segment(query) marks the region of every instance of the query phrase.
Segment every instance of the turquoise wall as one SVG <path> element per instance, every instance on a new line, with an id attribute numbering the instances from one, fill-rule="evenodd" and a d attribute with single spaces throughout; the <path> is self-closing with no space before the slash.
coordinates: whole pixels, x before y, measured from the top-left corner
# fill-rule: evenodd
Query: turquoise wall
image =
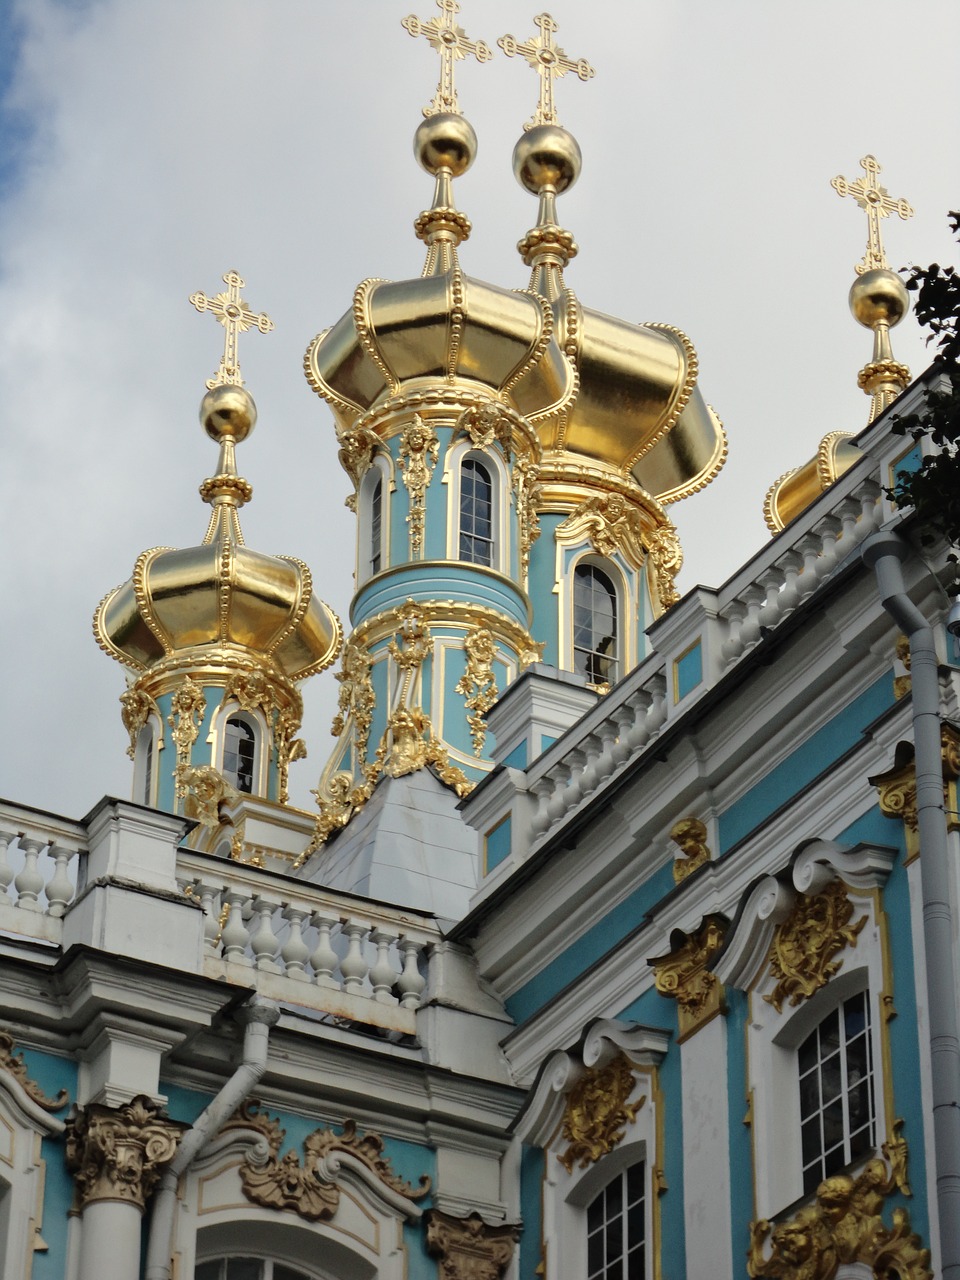
<path id="1" fill-rule="evenodd" d="M 66 1270 L 68 1217 L 73 1197 L 73 1183 L 65 1165 L 65 1142 L 63 1136 L 42 1138 L 40 1155 L 46 1163 L 42 1236 L 48 1247 L 46 1251 L 34 1253 L 32 1280 L 62 1280 Z M 69 1094 L 65 1106 L 54 1114 L 62 1121 L 67 1117 L 77 1092 L 77 1067 L 73 1060 L 35 1050 L 23 1049 L 22 1053 L 30 1079 L 39 1085 L 47 1097 L 54 1098 L 65 1088 Z"/>

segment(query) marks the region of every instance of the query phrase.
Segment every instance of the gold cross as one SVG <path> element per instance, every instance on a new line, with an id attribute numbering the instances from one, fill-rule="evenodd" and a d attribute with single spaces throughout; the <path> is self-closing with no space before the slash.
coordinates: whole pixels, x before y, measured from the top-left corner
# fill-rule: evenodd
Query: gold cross
<path id="1" fill-rule="evenodd" d="M 246 283 L 235 270 L 226 273 L 222 278 L 229 290 L 219 293 L 213 298 L 208 298 L 202 291 L 191 294 L 189 300 L 199 312 L 210 311 L 225 328 L 224 351 L 217 374 L 205 383 L 210 390 L 219 385 L 232 385 L 243 386 L 238 359 L 238 334 L 256 326 L 261 333 L 268 333 L 275 327 L 273 321 L 265 313 L 255 314 L 240 296 L 240 291 Z"/>
<path id="2" fill-rule="evenodd" d="M 869 270 L 890 268 L 883 247 L 880 228 L 880 218 L 887 217 L 895 211 L 903 221 L 912 216 L 914 211 L 910 204 L 904 199 L 894 200 L 876 180 L 881 168 L 873 155 L 868 155 L 859 160 L 866 176 L 850 183 L 840 175 L 831 180 L 831 186 L 842 196 L 851 195 L 860 207 L 866 211 L 868 220 L 868 240 L 865 256 L 855 269 L 860 276 Z"/>
<path id="3" fill-rule="evenodd" d="M 559 125 L 554 100 L 554 80 L 565 75 L 567 71 L 575 71 L 580 79 L 585 82 L 595 75 L 595 69 L 584 59 L 575 60 L 567 57 L 564 51 L 555 44 L 553 37 L 559 26 L 548 13 L 543 13 L 533 19 L 541 34 L 521 44 L 511 35 L 506 35 L 498 40 L 499 47 L 509 56 L 520 53 L 540 76 L 540 89 L 538 109 L 534 117 L 523 126 L 525 130 L 544 124 Z"/>
<path id="4" fill-rule="evenodd" d="M 484 41 L 470 41 L 462 28 L 453 21 L 460 8 L 456 0 L 436 0 L 442 16 L 424 21 L 411 14 L 400 23 L 414 37 L 422 35 L 441 56 L 441 72 L 437 92 L 434 98 L 422 111 L 425 118 L 444 112 L 462 115 L 454 82 L 454 62 L 465 59 L 468 54 L 473 54 L 481 64 L 492 59 L 492 51 Z"/>

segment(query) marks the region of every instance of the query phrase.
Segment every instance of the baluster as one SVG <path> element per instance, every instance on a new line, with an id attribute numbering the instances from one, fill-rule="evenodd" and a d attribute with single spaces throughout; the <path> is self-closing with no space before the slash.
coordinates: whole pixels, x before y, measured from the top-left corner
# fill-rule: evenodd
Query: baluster
<path id="1" fill-rule="evenodd" d="M 742 627 L 747 612 L 743 602 L 738 599 L 734 599 L 729 603 L 723 615 L 727 623 L 727 636 L 721 647 L 722 656 L 728 663 L 734 661 L 743 652 Z"/>
<path id="2" fill-rule="evenodd" d="M 74 886 L 70 878 L 68 867 L 72 858 L 76 856 L 77 851 L 52 844 L 49 852 L 55 863 L 54 873 L 46 888 L 46 895 L 49 906 L 49 914 L 56 918 L 61 918 L 74 893 Z"/>
<path id="3" fill-rule="evenodd" d="M 634 721 L 628 735 L 628 746 L 631 752 L 640 750 L 645 746 L 651 735 L 650 718 L 650 712 L 652 704 L 652 693 L 647 689 L 641 689 L 629 699 L 629 704 L 634 712 Z"/>
<path id="4" fill-rule="evenodd" d="M 338 922 L 338 917 L 317 912 L 311 917 L 318 932 L 318 943 L 309 960 L 314 971 L 314 980 L 317 986 L 328 989 L 340 990 L 340 983 L 334 976 L 338 963 L 338 956 L 331 943 L 331 930 Z"/>
<path id="5" fill-rule="evenodd" d="M 860 487 L 859 498 L 861 506 L 861 522 L 858 528 L 858 541 L 862 541 L 871 533 L 880 527 L 883 515 L 880 486 L 874 481 L 868 480 Z"/>
<path id="6" fill-rule="evenodd" d="M 550 826 L 549 805 L 554 789 L 554 785 L 549 775 L 545 775 L 534 783 L 531 789 L 537 800 L 537 810 L 533 817 L 531 825 L 534 833 L 538 834 L 546 830 Z"/>
<path id="7" fill-rule="evenodd" d="M 629 702 L 624 702 L 614 710 L 612 718 L 617 730 L 617 741 L 613 744 L 612 751 L 614 766 L 617 767 L 629 758 L 631 752 L 629 742 L 630 731 L 635 723 L 636 719 L 636 712 L 634 706 Z"/>
<path id="8" fill-rule="evenodd" d="M 798 579 L 798 586 L 802 599 L 816 590 L 819 580 L 818 564 L 820 555 L 821 541 L 814 533 L 807 533 L 798 541 L 794 550 L 803 557 L 804 567 Z"/>
<path id="9" fill-rule="evenodd" d="M 218 955 L 221 939 L 221 927 L 218 910 L 215 903 L 221 892 L 221 886 L 198 879 L 194 882 L 193 893 L 200 903 L 204 912 L 204 947 L 209 954 Z"/>
<path id="10" fill-rule="evenodd" d="M 283 910 L 283 917 L 288 922 L 289 930 L 281 948 L 281 956 L 286 976 L 297 981 L 310 981 L 305 967 L 310 955 L 309 949 L 302 935 L 303 922 L 308 913 L 287 903 Z"/>
<path id="11" fill-rule="evenodd" d="M 841 524 L 841 531 L 838 538 L 837 545 L 838 560 L 845 558 L 857 545 L 860 540 L 856 526 L 861 514 L 861 504 L 857 498 L 851 496 L 844 499 L 839 505 L 836 512 Z"/>
<path id="12" fill-rule="evenodd" d="M 244 893 L 229 889 L 224 892 L 224 902 L 228 909 L 228 915 L 221 932 L 222 952 L 223 958 L 226 962 L 248 966 L 252 966 L 252 960 L 245 954 L 249 939 L 248 932 L 243 920 L 243 909 L 248 900 Z"/>
<path id="13" fill-rule="evenodd" d="M 573 747 L 567 754 L 565 761 L 569 768 L 570 777 L 565 796 L 565 805 L 568 810 L 576 806 L 587 791 L 585 784 L 584 776 L 587 757 L 581 747 Z"/>
<path id="14" fill-rule="evenodd" d="M 780 557 L 778 563 L 783 574 L 784 585 L 780 595 L 780 607 L 781 617 L 784 617 L 795 609 L 800 599 L 800 592 L 798 584 L 799 575 L 803 565 L 802 557 L 794 550 L 790 550 Z"/>
<path id="15" fill-rule="evenodd" d="M 401 994 L 401 1006 L 408 1009 L 417 1009 L 420 1004 L 421 994 L 426 984 L 426 980 L 419 971 L 418 961 L 420 948 L 416 942 L 406 937 L 401 937 L 399 947 L 403 962 L 403 968 L 396 985 Z"/>
<path id="16" fill-rule="evenodd" d="M 9 886 L 13 879 L 14 874 L 9 862 L 8 851 L 10 843 L 16 838 L 16 831 L 0 830 L 0 903 L 4 900 L 10 903 Z"/>
<path id="17" fill-rule="evenodd" d="M 279 944 L 273 927 L 273 916 L 278 904 L 263 897 L 257 897 L 252 904 L 254 913 L 259 916 L 259 923 L 250 940 L 250 947 L 253 952 L 256 968 L 272 972 L 280 972 L 279 957 Z"/>
<path id="18" fill-rule="evenodd" d="M 649 683 L 649 688 L 652 700 L 650 710 L 647 717 L 647 723 L 651 737 L 655 736 L 663 726 L 667 719 L 666 677 L 659 673 L 653 677 Z"/>
<path id="19" fill-rule="evenodd" d="M 599 727 L 597 741 L 599 749 L 596 759 L 593 763 L 595 785 L 599 785 L 613 773 L 617 762 L 615 754 L 618 736 L 618 728 L 615 718 L 611 715 L 606 718 Z"/>
<path id="20" fill-rule="evenodd" d="M 837 561 L 837 540 L 841 528 L 839 520 L 832 516 L 826 516 L 820 522 L 816 530 L 821 540 L 821 555 L 817 565 L 819 581 L 824 581 L 833 571 L 836 567 Z"/>
<path id="21" fill-rule="evenodd" d="M 562 818 L 567 808 L 566 788 L 571 776 L 571 771 L 566 761 L 561 761 L 550 771 L 554 784 L 554 791 L 548 806 L 548 812 L 551 822 L 555 822 Z"/>
<path id="22" fill-rule="evenodd" d="M 746 607 L 747 612 L 741 628 L 741 636 L 744 651 L 748 650 L 756 644 L 760 637 L 760 611 L 765 598 L 765 593 L 759 585 L 755 583 L 747 587 L 741 597 Z"/>
<path id="23" fill-rule="evenodd" d="M 360 994 L 363 979 L 366 975 L 368 967 L 362 953 L 361 941 L 363 936 L 368 930 L 368 926 L 361 922 L 347 919 L 343 923 L 343 930 L 348 939 L 348 948 L 346 956 L 340 961 L 340 971 L 343 977 L 344 990 L 349 994 Z"/>
<path id="24" fill-rule="evenodd" d="M 758 582 L 765 592 L 765 599 L 759 614 L 759 619 L 761 626 L 771 629 L 777 626 L 781 616 L 780 595 L 784 580 L 783 571 L 775 564 L 760 575 Z"/>
<path id="25" fill-rule="evenodd" d="M 368 974 L 373 990 L 373 999 L 379 1003 L 395 1005 L 399 1002 L 393 994 L 393 988 L 398 976 L 388 954 L 390 947 L 396 940 L 396 935 L 377 927 L 370 935 L 370 941 L 377 946 L 377 957 Z"/>
<path id="26" fill-rule="evenodd" d="M 44 886 L 44 879 L 38 868 L 39 855 L 46 842 L 21 835 L 19 845 L 25 859 L 23 867 L 14 880 L 18 895 L 17 908 L 35 912 L 40 912 L 39 895 Z"/>

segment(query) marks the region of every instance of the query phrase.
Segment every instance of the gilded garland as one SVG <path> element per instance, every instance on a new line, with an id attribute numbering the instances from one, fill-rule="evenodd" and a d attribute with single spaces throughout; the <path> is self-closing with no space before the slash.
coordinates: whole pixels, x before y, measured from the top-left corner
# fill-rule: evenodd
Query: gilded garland
<path id="1" fill-rule="evenodd" d="M 628 1101 L 635 1085 L 634 1071 L 627 1057 L 621 1052 L 606 1065 L 588 1069 L 577 1081 L 567 1096 L 563 1119 L 562 1135 L 568 1146 L 558 1158 L 567 1172 L 571 1172 L 575 1163 L 584 1168 L 610 1152 L 624 1138 L 626 1125 L 631 1123 L 647 1099 L 642 1095 L 634 1104 Z"/>
<path id="2" fill-rule="evenodd" d="M 456 691 L 464 696 L 474 753 L 478 757 L 483 753 L 487 729 L 485 716 L 499 697 L 499 691 L 491 666 L 496 655 L 496 646 L 491 632 L 486 628 L 480 627 L 470 632 L 465 636 L 466 670 L 455 686 Z"/>
<path id="3" fill-rule="evenodd" d="M 531 547 L 539 537 L 541 531 L 537 507 L 542 494 L 542 488 L 539 483 L 539 466 L 535 463 L 518 456 L 515 463 L 512 480 L 515 496 L 519 536 L 520 568 L 521 582 L 525 584 L 528 576 Z"/>
<path id="4" fill-rule="evenodd" d="M 854 909 L 841 880 L 835 880 L 816 896 L 802 895 L 788 918 L 777 927 L 770 951 L 770 972 L 778 980 L 774 991 L 763 998 L 780 1013 L 785 1000 L 795 1007 L 822 988 L 839 969 L 842 961 L 834 958 L 848 946 L 853 946 L 868 917 L 864 915 L 851 925 Z"/>
<path id="5" fill-rule="evenodd" d="M 129 745 L 126 752 L 130 759 L 134 759 L 138 736 L 152 713 L 155 717 L 161 728 L 161 737 L 157 747 L 162 746 L 162 717 L 155 700 L 137 685 L 130 685 L 120 697 L 122 722 L 129 735 Z"/>
<path id="6" fill-rule="evenodd" d="M 425 516 L 425 496 L 437 459 L 439 448 L 439 439 L 434 429 L 418 415 L 414 415 L 413 420 L 404 427 L 400 437 L 399 454 L 399 465 L 404 483 L 409 495 L 409 510 L 406 519 L 409 526 L 411 558 L 420 558 L 422 554 Z"/>
<path id="7" fill-rule="evenodd" d="M 171 712 L 168 718 L 177 752 L 177 766 L 189 764 L 191 749 L 199 734 L 199 726 L 198 717 L 202 718 L 205 708 L 205 699 L 202 689 L 188 675 L 172 697 Z M 179 800 L 186 794 L 179 777 L 176 786 L 176 794 Z"/>
<path id="8" fill-rule="evenodd" d="M 335 676 L 340 685 L 338 711 L 331 728 L 332 735 L 338 736 L 343 732 L 348 718 L 352 716 L 354 725 L 356 757 L 360 763 L 365 761 L 375 703 L 375 695 L 371 679 L 372 656 L 354 637 L 344 647 L 341 669 Z"/>

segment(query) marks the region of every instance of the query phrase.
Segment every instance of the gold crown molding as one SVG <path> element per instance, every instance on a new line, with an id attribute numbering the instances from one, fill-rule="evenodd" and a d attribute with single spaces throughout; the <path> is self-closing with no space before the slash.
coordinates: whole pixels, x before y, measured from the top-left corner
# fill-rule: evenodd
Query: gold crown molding
<path id="1" fill-rule="evenodd" d="M 763 517 L 767 527 L 771 534 L 775 536 L 786 526 L 777 515 L 777 501 L 780 492 L 785 482 L 795 475 L 800 468 L 793 468 L 780 475 L 766 492 L 763 503 Z"/>
<path id="2" fill-rule="evenodd" d="M 414 230 L 417 238 L 433 247 L 432 242 L 438 238 L 438 234 L 447 234 L 456 246 L 467 240 L 472 232 L 472 224 L 469 218 L 459 210 L 447 205 L 442 205 L 423 210 L 414 221 Z M 426 268 L 424 274 L 430 273 Z"/>
<path id="3" fill-rule="evenodd" d="M 95 641 L 99 648 L 110 657 L 137 674 L 148 670 L 146 665 L 134 659 L 112 644 L 101 624 L 104 610 L 109 601 L 123 588 L 121 584 L 106 592 L 96 607 L 92 620 L 92 630 Z"/>
<path id="4" fill-rule="evenodd" d="M 687 816 L 676 822 L 670 832 L 670 838 L 678 846 L 679 852 L 675 857 L 673 865 L 673 876 L 675 883 L 679 884 L 690 875 L 713 858 L 713 854 L 707 844 L 707 827 L 701 820 L 692 816 Z"/>
<path id="5" fill-rule="evenodd" d="M 896 749 L 894 766 L 886 771 L 868 778 L 868 782 L 877 789 L 880 811 L 884 816 L 903 821 L 906 847 L 906 864 L 911 863 L 920 853 L 914 750 L 913 743 L 901 742 Z M 957 780 L 960 776 L 960 733 L 950 724 L 941 724 L 941 756 L 944 787 L 944 807 L 947 817 L 947 826 L 950 831 L 959 831 Z"/>
<path id="6" fill-rule="evenodd" d="M 562 1138 L 568 1144 L 566 1150 L 558 1155 L 559 1163 L 570 1173 L 576 1163 L 583 1170 L 611 1151 L 625 1136 L 626 1126 L 634 1121 L 637 1113 L 646 1102 L 646 1094 L 633 1103 L 628 1101 L 636 1083 L 633 1066 L 622 1050 L 606 1064 L 586 1069 L 567 1094 L 562 1123 Z"/>
<path id="7" fill-rule="evenodd" d="M 174 645 L 166 630 L 160 623 L 153 610 L 147 587 L 146 576 L 148 568 L 161 553 L 175 549 L 168 547 L 157 547 L 143 551 L 137 559 L 131 579 L 139 612 L 145 624 L 168 656 L 174 651 Z"/>
<path id="8" fill-rule="evenodd" d="M 501 399 L 493 397 L 490 389 L 458 379 L 441 384 L 434 382 L 384 400 L 368 411 L 362 413 L 349 430 L 355 432 L 371 430 L 384 442 L 402 433 L 413 413 L 436 426 L 454 426 L 465 411 L 495 402 L 511 426 L 514 452 L 526 452 L 538 458 L 542 451 L 540 440 L 530 421 Z"/>
<path id="9" fill-rule="evenodd" d="M 447 344 L 446 375 L 449 380 L 455 378 L 466 315 L 466 302 L 463 273 L 456 261 L 447 275 L 447 281 L 450 298 L 449 313 L 449 332 Z"/>
<path id="10" fill-rule="evenodd" d="M 272 688 L 274 701 L 281 706 L 302 706 L 301 696 L 295 684 L 277 667 L 276 663 L 266 658 L 251 658 L 248 651 L 218 646 L 199 646 L 173 655 L 141 673 L 132 686 L 157 699 L 177 687 L 185 675 L 190 675 L 207 687 L 218 687 L 225 690 L 236 675 L 261 676 Z"/>
<path id="11" fill-rule="evenodd" d="M 228 473 L 220 473 L 204 480 L 197 489 L 204 503 L 213 503 L 218 497 L 230 497 L 232 507 L 241 508 L 252 500 L 253 488 L 250 482 L 240 476 Z M 216 528 L 217 512 L 211 514 L 211 528 Z M 237 536 L 243 546 L 243 538 L 237 526 Z M 209 528 L 206 542 L 212 540 Z"/>
<path id="12" fill-rule="evenodd" d="M 486 716 L 500 694 L 491 666 L 496 655 L 496 646 L 491 632 L 485 628 L 476 628 L 464 637 L 464 648 L 466 656 L 466 669 L 454 689 L 464 697 L 468 723 L 475 756 L 480 757 L 483 753 L 487 733 Z"/>
<path id="13" fill-rule="evenodd" d="M 375 1179 L 403 1198 L 413 1202 L 427 1196 L 432 1186 L 428 1175 L 421 1176 L 419 1187 L 414 1187 L 395 1174 L 388 1158 L 383 1155 L 384 1141 L 377 1133 L 358 1134 L 355 1120 L 346 1120 L 340 1135 L 329 1129 L 317 1129 L 304 1140 L 302 1165 L 297 1149 L 292 1147 L 282 1158 L 279 1153 L 285 1134 L 278 1121 L 260 1111 L 260 1102 L 247 1101 L 228 1122 L 223 1129 L 252 1129 L 262 1135 L 270 1152 L 264 1162 L 248 1160 L 239 1166 L 242 1191 L 251 1203 L 279 1211 L 290 1210 L 306 1221 L 315 1222 L 332 1218 L 339 1206 L 341 1193 L 335 1179 L 339 1170 L 336 1153 L 347 1154 L 362 1164 Z"/>
<path id="14" fill-rule="evenodd" d="M 584 59 L 571 59 L 556 43 L 554 36 L 559 29 L 555 20 L 547 13 L 541 13 L 533 19 L 540 33 L 521 43 L 507 33 L 496 42 L 509 58 L 519 53 L 539 77 L 539 98 L 536 113 L 524 126 L 524 132 L 541 125 L 559 126 L 559 121 L 555 106 L 554 81 L 572 70 L 582 82 L 588 82 L 595 74 L 595 69 Z"/>
<path id="15" fill-rule="evenodd" d="M 883 1160 L 874 1157 L 857 1176 L 837 1175 L 820 1182 L 814 1202 L 775 1227 L 764 1218 L 750 1223 L 747 1275 L 768 1280 L 834 1280 L 840 1267 L 862 1264 L 876 1277 L 896 1276 L 900 1280 L 933 1280 L 929 1252 L 911 1227 L 908 1209 L 897 1207 L 892 1210 L 892 1227 L 888 1227 L 881 1216 L 885 1200 L 898 1190 L 905 1196 L 912 1194 L 907 1179 L 907 1146 L 897 1132 L 904 1122 L 896 1120 L 892 1137 L 882 1145 Z"/>
<path id="16" fill-rule="evenodd" d="M 655 986 L 660 995 L 676 1000 L 679 1028 L 678 1043 L 684 1042 L 725 1009 L 724 993 L 719 978 L 707 967 L 722 948 L 728 923 L 722 915 L 711 914 L 706 916 L 697 932 L 686 936 L 680 929 L 675 931 L 676 944 L 668 954 L 647 960 L 654 971 Z"/>
<path id="17" fill-rule="evenodd" d="M 425 495 L 436 465 L 440 442 L 435 430 L 418 415 L 414 415 L 413 419 L 408 422 L 401 433 L 398 462 L 403 482 L 409 494 L 409 508 L 406 520 L 409 527 L 410 560 L 420 559 L 422 553 L 425 516 Z"/>
<path id="18" fill-rule="evenodd" d="M 696 351 L 691 341 L 683 331 L 669 324 L 654 322 L 645 322 L 641 327 L 665 334 L 672 339 L 682 355 L 684 371 L 683 379 L 676 388 L 672 401 L 656 432 L 643 441 L 639 448 L 631 454 L 624 465 L 624 469 L 629 471 L 658 443 L 672 430 L 689 401 L 697 382 L 699 363 Z"/>
<path id="19" fill-rule="evenodd" d="M 707 404 L 707 408 L 711 418 L 717 429 L 717 443 L 712 457 L 707 465 L 695 480 L 680 485 L 673 489 L 658 495 L 659 501 L 665 506 L 678 502 L 703 490 L 713 481 L 725 465 L 728 454 L 728 442 L 724 426 L 712 405 Z"/>
<path id="20" fill-rule="evenodd" d="M 61 1089 L 56 1099 L 48 1098 L 38 1084 L 30 1078 L 22 1053 L 14 1052 L 14 1040 L 7 1032 L 0 1032 L 0 1069 L 10 1075 L 31 1100 L 44 1110 L 52 1112 L 62 1109 L 67 1103 L 69 1095 L 67 1089 Z"/>
<path id="21" fill-rule="evenodd" d="M 135 1205 L 142 1213 L 164 1169 L 174 1156 L 182 1134 L 189 1126 L 163 1117 L 157 1104 L 142 1094 L 117 1110 L 97 1103 L 80 1108 L 66 1122 L 66 1165 L 75 1182 L 74 1208 L 80 1213 L 91 1202 L 116 1202 Z"/>
<path id="22" fill-rule="evenodd" d="M 772 940 L 769 958 L 770 974 L 777 979 L 775 989 L 763 998 L 780 1013 L 785 1001 L 795 1007 L 824 987 L 843 963 L 835 957 L 847 947 L 853 947 L 868 918 L 867 913 L 853 924 L 854 907 L 841 880 L 836 879 L 817 895 L 800 895 L 790 915 L 777 926 Z"/>
<path id="23" fill-rule="evenodd" d="M 842 441 L 852 439 L 852 433 L 836 431 L 826 434 L 819 444 L 816 457 L 817 475 L 822 489 L 826 488 L 839 477 L 835 463 L 836 446 Z"/>
<path id="24" fill-rule="evenodd" d="M 374 337 L 369 309 L 370 298 L 377 285 L 388 282 L 380 278 L 367 278 L 357 286 L 353 299 L 353 320 L 358 339 L 362 348 L 375 365 L 394 394 L 399 390 L 400 383 L 388 365 Z"/>
<path id="25" fill-rule="evenodd" d="M 511 618 L 488 606 L 448 599 L 415 602 L 428 627 L 443 626 L 468 630 L 478 627 L 486 627 L 497 637 L 518 654 L 521 667 L 540 660 L 543 646 L 534 641 L 528 630 L 522 627 Z M 398 629 L 404 604 L 372 616 L 356 627 L 349 641 L 370 648 Z M 448 562 L 423 562 L 428 568 Z"/>
<path id="26" fill-rule="evenodd" d="M 160 735 L 158 749 L 163 746 L 163 718 L 156 701 L 137 684 L 130 684 L 120 697 L 122 722 L 129 735 L 128 757 L 132 760 L 135 756 L 138 736 L 152 713 L 160 726 Z"/>
<path id="27" fill-rule="evenodd" d="M 540 479 L 544 491 L 539 506 L 540 513 L 561 512 L 567 514 L 597 492 L 618 493 L 648 513 L 655 523 L 661 523 L 666 517 L 660 501 L 641 487 L 633 477 L 627 476 L 617 468 L 585 463 L 580 455 L 565 451 L 561 452 L 551 451 L 545 453 L 540 465 Z"/>
<path id="28" fill-rule="evenodd" d="M 555 418 L 552 450 L 559 452 L 564 451 L 566 435 L 570 415 L 579 397 L 581 386 L 579 363 L 582 334 L 582 309 L 574 291 L 564 287 L 563 294 L 564 303 L 563 314 L 564 327 L 563 351 L 571 377 L 571 382 L 568 392 L 559 405 L 535 416 L 532 420 L 539 423 L 548 418 Z M 534 274 L 538 268 L 533 267 Z"/>
<path id="29" fill-rule="evenodd" d="M 437 1209 L 431 1209 L 425 1214 L 427 1253 L 439 1260 L 439 1280 L 500 1280 L 510 1262 L 520 1234 L 520 1227 L 511 1225 L 489 1226 L 476 1212 L 465 1219 L 455 1218 Z"/>

